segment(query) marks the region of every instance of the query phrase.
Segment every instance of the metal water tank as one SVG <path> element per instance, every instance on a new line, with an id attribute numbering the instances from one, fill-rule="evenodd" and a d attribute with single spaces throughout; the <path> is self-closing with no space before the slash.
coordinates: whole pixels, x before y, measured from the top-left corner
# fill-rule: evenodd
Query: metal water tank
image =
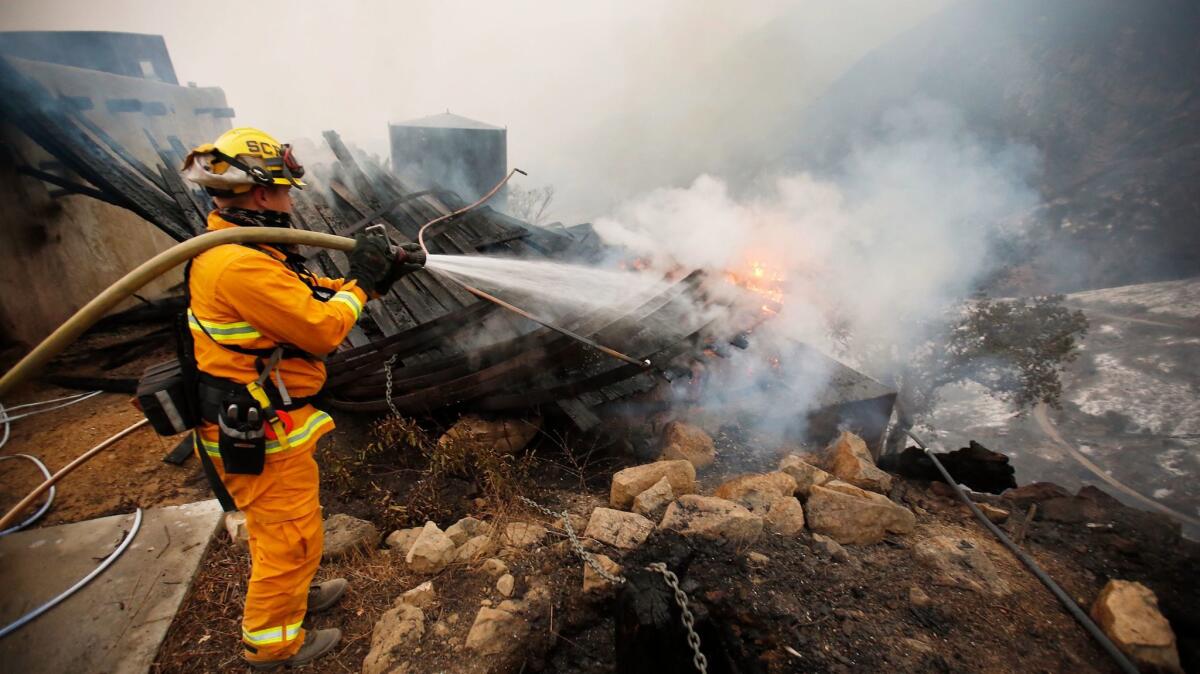
<path id="1" fill-rule="evenodd" d="M 393 170 L 414 189 L 442 188 L 455 192 L 464 200 L 471 201 L 485 193 L 504 177 L 507 169 L 506 129 L 456 115 L 448 112 L 389 125 L 391 154 Z"/>

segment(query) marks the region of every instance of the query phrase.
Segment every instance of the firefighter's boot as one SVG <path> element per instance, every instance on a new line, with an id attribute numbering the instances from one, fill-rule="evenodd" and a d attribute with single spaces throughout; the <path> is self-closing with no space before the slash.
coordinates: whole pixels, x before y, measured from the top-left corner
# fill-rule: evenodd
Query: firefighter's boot
<path id="1" fill-rule="evenodd" d="M 313 584 L 308 591 L 307 608 L 307 615 L 314 615 L 325 611 L 333 607 L 342 597 L 348 587 L 348 582 L 342 578 L 335 578 L 321 583 Z"/>
<path id="2" fill-rule="evenodd" d="M 244 660 L 245 664 L 254 669 L 273 669 L 280 666 L 297 667 L 305 665 L 334 649 L 341 640 L 341 631 L 335 627 L 326 629 L 312 630 L 306 631 L 304 643 L 298 651 L 290 657 L 280 660 L 260 661 Z"/>

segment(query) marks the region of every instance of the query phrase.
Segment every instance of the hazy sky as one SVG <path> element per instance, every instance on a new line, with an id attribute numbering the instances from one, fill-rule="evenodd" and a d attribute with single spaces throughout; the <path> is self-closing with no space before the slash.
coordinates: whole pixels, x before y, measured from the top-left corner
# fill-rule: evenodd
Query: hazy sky
<path id="1" fill-rule="evenodd" d="M 786 123 L 802 103 L 869 50 L 950 0 L 813 0 L 805 3 L 770 0 L 719 3 L 666 0 L 630 2 L 381 2 L 174 2 L 152 1 L 6 0 L 0 8 L 0 30 L 113 30 L 164 35 L 180 81 L 223 87 L 239 124 L 261 126 L 283 139 L 318 138 L 321 130 L 334 128 L 347 140 L 371 152 L 387 155 L 387 123 L 449 111 L 509 128 L 509 163 L 531 172 L 526 185 L 555 184 L 559 194 L 554 214 L 570 221 L 595 218 L 636 193 L 685 182 L 720 165 L 732 150 L 770 139 L 771 127 Z"/>

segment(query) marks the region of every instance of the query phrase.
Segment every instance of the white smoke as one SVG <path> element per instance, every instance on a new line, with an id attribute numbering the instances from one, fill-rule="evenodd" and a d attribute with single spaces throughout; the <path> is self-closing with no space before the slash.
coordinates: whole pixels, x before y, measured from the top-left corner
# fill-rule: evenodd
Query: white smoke
<path id="1" fill-rule="evenodd" d="M 657 189 L 630 201 L 596 223 L 597 232 L 608 242 L 657 261 L 713 270 L 748 270 L 753 262 L 783 277 L 784 300 L 781 314 L 767 324 L 772 332 L 831 351 L 831 333 L 843 328 L 853 336 L 854 364 L 885 380 L 902 354 L 928 337 L 921 329 L 936 323 L 950 305 L 970 294 L 984 276 L 997 267 L 993 246 L 1016 232 L 1039 198 L 1029 183 L 1037 168 L 1037 153 L 1030 147 L 1010 144 L 990 145 L 967 132 L 960 115 L 944 105 L 922 100 L 887 114 L 878 134 L 855 145 L 836 170 L 825 175 L 791 173 L 760 180 L 754 194 L 734 194 L 721 178 L 701 174 L 689 187 Z"/>

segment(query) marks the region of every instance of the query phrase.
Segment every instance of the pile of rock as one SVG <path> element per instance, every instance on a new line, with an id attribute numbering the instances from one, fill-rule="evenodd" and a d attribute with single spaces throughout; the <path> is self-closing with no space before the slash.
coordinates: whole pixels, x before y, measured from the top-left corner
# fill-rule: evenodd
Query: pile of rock
<path id="1" fill-rule="evenodd" d="M 697 470 L 711 465 L 715 456 L 712 440 L 701 429 L 675 422 L 666 427 L 661 461 L 626 468 L 613 474 L 607 507 L 594 507 L 586 518 L 570 514 L 572 524 L 607 575 L 620 576 L 622 556 L 642 545 L 657 529 L 746 549 L 766 535 L 793 536 L 812 534 L 813 545 L 835 560 L 851 561 L 842 544 L 867 544 L 881 541 L 886 535 L 912 531 L 915 520 L 913 514 L 884 495 L 891 488 L 891 477 L 876 467 L 862 440 L 845 432 L 821 456 L 794 454 L 783 457 L 777 471 L 737 476 L 722 483 L 708 495 L 698 493 Z M 531 578 L 520 580 L 511 573 L 503 556 L 541 544 L 549 533 L 541 523 L 513 522 L 500 527 L 468 516 L 443 530 L 435 522 L 391 533 L 385 542 L 415 574 L 435 575 L 453 563 L 465 563 L 489 578 L 495 599 L 484 599 L 461 646 L 488 661 L 490 671 L 507 671 L 504 662 L 519 663 L 550 607 L 550 593 Z M 431 582 L 426 582 L 401 595 L 375 627 L 370 654 L 364 663 L 364 674 L 408 671 L 403 657 L 425 634 L 425 612 L 437 602 Z M 581 570 L 583 593 L 597 598 L 613 590 L 611 582 L 586 563 Z M 767 556 L 756 553 L 749 559 L 759 566 L 770 562 Z M 449 627 L 438 624 L 429 629 L 449 634 Z M 562 521 L 550 525 L 563 529 Z"/>
<path id="2" fill-rule="evenodd" d="M 465 517 L 442 531 L 434 521 L 426 522 L 424 526 L 394 531 L 384 540 L 388 548 L 403 556 L 404 561 L 413 572 L 428 575 L 437 574 L 453 563 L 475 563 L 504 548 L 517 549 L 530 548 L 542 542 L 548 533 L 545 527 L 536 523 L 520 522 L 509 523 L 500 531 L 494 532 L 491 524 L 472 517 Z"/>
<path id="3" fill-rule="evenodd" d="M 885 496 L 892 486 L 892 477 L 876 466 L 863 440 L 845 431 L 821 455 L 789 454 L 780 461 L 778 471 L 737 476 L 721 484 L 709 495 L 698 494 L 696 471 L 712 463 L 711 441 L 701 429 L 677 423 L 669 424 L 664 434 L 663 460 L 620 470 L 612 477 L 609 508 L 595 508 L 584 533 L 589 538 L 622 551 L 637 547 L 657 528 L 740 546 L 751 545 L 765 533 L 792 537 L 809 530 L 836 544 L 872 544 L 889 535 L 912 532 L 916 522 L 913 513 Z"/>

